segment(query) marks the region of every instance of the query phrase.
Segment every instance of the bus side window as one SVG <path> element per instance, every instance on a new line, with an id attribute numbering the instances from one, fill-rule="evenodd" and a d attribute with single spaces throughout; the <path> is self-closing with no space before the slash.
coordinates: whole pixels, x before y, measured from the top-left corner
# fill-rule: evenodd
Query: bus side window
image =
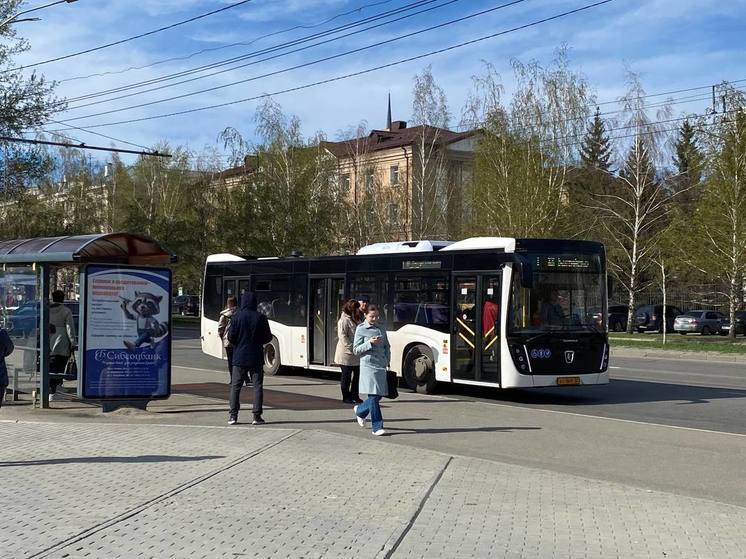
<path id="1" fill-rule="evenodd" d="M 203 307 L 204 305 L 204 316 L 209 319 L 217 321 L 224 304 L 223 297 L 223 279 L 222 275 L 212 275 L 208 274 L 205 279 Z"/>

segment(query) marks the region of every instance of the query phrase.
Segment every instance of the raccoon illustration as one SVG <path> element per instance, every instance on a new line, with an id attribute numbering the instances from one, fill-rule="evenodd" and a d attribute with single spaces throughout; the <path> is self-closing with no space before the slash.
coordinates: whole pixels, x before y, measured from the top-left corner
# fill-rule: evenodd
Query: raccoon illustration
<path id="1" fill-rule="evenodd" d="M 124 339 L 124 344 L 129 350 L 133 350 L 147 343 L 154 349 L 156 340 L 166 335 L 169 330 L 169 323 L 165 321 L 160 323 L 155 317 L 160 313 L 160 304 L 162 297 L 146 292 L 135 291 L 135 301 L 120 296 L 121 303 L 120 305 L 127 319 L 137 321 L 137 328 L 138 338 L 133 342 Z"/>

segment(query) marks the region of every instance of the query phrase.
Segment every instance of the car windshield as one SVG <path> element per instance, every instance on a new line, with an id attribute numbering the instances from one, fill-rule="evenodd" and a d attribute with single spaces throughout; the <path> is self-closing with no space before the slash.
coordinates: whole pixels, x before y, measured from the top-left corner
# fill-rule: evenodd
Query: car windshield
<path id="1" fill-rule="evenodd" d="M 513 275 L 511 306 L 512 315 L 509 321 L 509 334 L 536 334 L 544 332 L 604 331 L 606 327 L 605 312 L 605 283 L 599 255 L 535 255 L 530 258 L 532 270 L 532 287 L 524 287 L 519 273 Z"/>
<path id="2" fill-rule="evenodd" d="M 703 312 L 699 311 L 691 311 L 681 315 L 685 317 L 696 318 L 701 318 Z"/>

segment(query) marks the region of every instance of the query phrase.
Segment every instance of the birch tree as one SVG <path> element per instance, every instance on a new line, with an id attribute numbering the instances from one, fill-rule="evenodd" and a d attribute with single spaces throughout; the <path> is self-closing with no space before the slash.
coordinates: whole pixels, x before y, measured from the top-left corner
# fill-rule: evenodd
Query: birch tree
<path id="1" fill-rule="evenodd" d="M 551 237 L 562 233 L 572 226 L 571 208 L 568 193 L 571 167 L 579 158 L 577 146 L 584 133 L 586 119 L 589 115 L 593 100 L 585 77 L 571 69 L 566 48 L 560 48 L 550 67 L 543 67 L 537 62 L 524 63 L 517 60 L 511 61 L 517 89 L 507 107 L 502 101 L 502 87 L 499 76 L 488 63 L 483 74 L 474 78 L 474 91 L 469 95 L 463 119 L 483 132 L 476 152 L 472 215 L 474 231 L 479 234 L 514 236 Z"/>
<path id="2" fill-rule="evenodd" d="M 269 99 L 258 108 L 255 116 L 256 130 L 259 140 L 252 148 L 253 168 L 234 192 L 235 211 L 233 224 L 226 224 L 225 234 L 242 253 L 283 256 L 296 249 L 312 254 L 336 251 L 338 246 L 337 221 L 343 197 L 335 177 L 334 159 L 322 148 L 323 135 L 317 134 L 307 140 L 302 136 L 299 118 L 285 115 L 278 104 Z M 248 146 L 238 134 L 230 132 L 231 140 Z"/>
<path id="3" fill-rule="evenodd" d="M 663 160 L 665 137 L 663 133 L 648 115 L 644 90 L 637 76 L 631 73 L 628 77 L 628 91 L 620 100 L 623 112 L 625 127 L 633 137 L 624 162 L 609 192 L 595 194 L 588 208 L 597 213 L 604 230 L 609 253 L 609 268 L 626 292 L 628 311 L 627 331 L 632 333 L 635 325 L 633 321 L 637 294 L 645 284 L 644 278 L 648 275 L 653 262 L 652 258 L 660 233 L 670 217 L 673 197 L 665 181 L 658 174 L 655 163 Z M 669 109 L 665 106 L 658 116 L 663 117 Z"/>
<path id="4" fill-rule="evenodd" d="M 410 230 L 412 239 L 435 238 L 445 238 L 448 233 L 448 214 L 452 201 L 457 194 L 449 173 L 448 147 L 443 133 L 449 128 L 450 114 L 444 90 L 436 83 L 430 65 L 423 72 L 414 77 L 413 100 L 411 124 L 419 128 L 412 150 L 412 159 L 411 202 L 412 206 Z"/>

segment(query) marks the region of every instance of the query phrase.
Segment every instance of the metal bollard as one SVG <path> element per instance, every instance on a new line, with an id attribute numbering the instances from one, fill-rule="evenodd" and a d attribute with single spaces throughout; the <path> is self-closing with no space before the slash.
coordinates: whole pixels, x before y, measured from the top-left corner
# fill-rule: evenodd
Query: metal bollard
<path id="1" fill-rule="evenodd" d="M 23 372 L 23 367 L 14 367 L 14 371 L 12 387 L 12 401 L 18 401 L 19 397 L 18 384 L 18 380 L 19 372 Z"/>

